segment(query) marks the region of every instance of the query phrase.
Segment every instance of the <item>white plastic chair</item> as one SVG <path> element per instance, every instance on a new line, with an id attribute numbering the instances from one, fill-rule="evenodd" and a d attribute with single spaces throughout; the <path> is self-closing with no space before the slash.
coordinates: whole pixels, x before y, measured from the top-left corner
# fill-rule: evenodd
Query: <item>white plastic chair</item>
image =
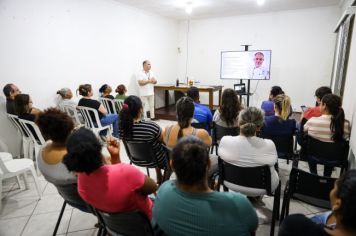
<path id="1" fill-rule="evenodd" d="M 83 123 L 81 119 L 80 120 L 79 115 L 77 109 L 75 107 L 68 105 L 61 105 L 61 110 L 67 113 L 73 120 L 76 125 L 82 125 Z"/>
<path id="2" fill-rule="evenodd" d="M 0 152 L 0 208 L 1 210 L 1 205 L 2 185 L 2 181 L 13 177 L 17 177 L 18 182 L 20 189 L 21 187 L 19 180 L 19 175 L 23 175 L 24 178 L 25 188 L 28 189 L 28 185 L 26 173 L 28 171 L 30 171 L 34 179 L 35 186 L 39 196 L 40 199 L 42 196 L 38 180 L 34 166 L 34 162 L 32 160 L 28 159 L 12 159 L 11 157 L 11 160 L 4 161 L 4 159 L 8 159 L 8 157 L 9 153 L 6 153 Z"/>
<path id="3" fill-rule="evenodd" d="M 30 135 L 31 138 L 34 145 L 35 155 L 34 159 L 35 165 L 38 175 L 40 175 L 41 174 L 38 168 L 37 163 L 38 158 L 43 145 L 45 144 L 45 140 L 44 139 L 41 132 L 40 132 L 39 128 L 34 122 L 22 119 L 19 119 L 20 124 L 24 127 Z"/>
<path id="4" fill-rule="evenodd" d="M 109 113 L 114 114 L 118 114 L 118 110 L 116 108 L 114 100 L 109 98 L 100 97 L 98 100 L 101 102 L 107 111 Z"/>
<path id="5" fill-rule="evenodd" d="M 112 125 L 110 125 L 102 126 L 99 118 L 98 111 L 92 108 L 81 106 L 76 107 L 78 108 L 83 117 L 85 122 L 85 126 L 93 131 L 95 135 L 99 137 L 100 135 L 98 134 L 102 131 L 107 130 L 107 135 L 111 135 L 112 133 Z M 93 121 L 93 116 L 96 119 L 94 120 Z"/>
<path id="6" fill-rule="evenodd" d="M 31 137 L 29 132 L 20 124 L 18 116 L 10 114 L 8 114 L 8 118 L 10 119 L 14 126 L 15 126 L 22 136 L 22 146 L 23 150 L 24 158 L 33 159 L 33 153 L 34 145 Z"/>
<path id="7" fill-rule="evenodd" d="M 117 110 L 118 115 L 119 114 L 122 108 L 123 102 L 124 104 L 124 99 L 115 99 L 114 101 L 116 106 L 115 106 Z"/>

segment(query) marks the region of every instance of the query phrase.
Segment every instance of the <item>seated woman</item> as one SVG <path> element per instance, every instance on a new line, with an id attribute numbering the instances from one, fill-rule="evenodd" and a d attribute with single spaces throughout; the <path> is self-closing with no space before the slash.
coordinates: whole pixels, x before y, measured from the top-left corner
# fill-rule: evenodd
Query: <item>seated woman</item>
<path id="1" fill-rule="evenodd" d="M 127 98 L 127 96 L 125 95 L 127 91 L 126 87 L 124 86 L 126 85 L 121 84 L 119 85 L 118 85 L 115 91 L 117 94 L 115 98 L 115 99 L 119 99 L 123 100 Z"/>
<path id="2" fill-rule="evenodd" d="M 163 177 L 160 169 L 168 165 L 168 161 L 167 153 L 163 145 L 162 140 L 162 133 L 161 129 L 159 125 L 151 121 L 145 121 L 141 119 L 143 112 L 143 108 L 142 103 L 139 97 L 133 95 L 126 98 L 123 105 L 122 109 L 120 112 L 120 121 L 119 123 L 120 137 L 128 141 L 132 141 L 140 143 L 152 142 L 154 152 L 157 159 L 159 165 L 156 169 L 157 177 L 157 182 L 162 183 Z"/>
<path id="3" fill-rule="evenodd" d="M 16 115 L 21 119 L 32 121 L 34 122 L 37 116 L 40 111 L 39 109 L 38 112 L 33 112 L 32 106 L 33 104 L 31 97 L 27 94 L 17 94 L 14 101 L 14 106 Z"/>
<path id="4" fill-rule="evenodd" d="M 180 138 L 191 135 L 200 138 L 207 146 L 211 146 L 212 140 L 208 133 L 205 129 L 197 129 L 191 126 L 192 120 L 193 120 L 194 112 L 195 107 L 193 101 L 190 97 L 182 97 L 177 101 L 176 106 L 176 110 L 178 122 L 176 124 L 166 127 L 163 133 L 164 142 L 166 143 L 167 147 L 172 148 L 175 146 Z"/>
<path id="5" fill-rule="evenodd" d="M 162 231 L 168 235 L 178 236 L 193 235 L 197 236 L 204 235 L 252 235 L 256 230 L 258 226 L 257 214 L 246 197 L 239 193 L 231 192 L 216 192 L 209 188 L 207 179 L 208 171 L 210 167 L 209 154 L 207 147 L 200 139 L 190 136 L 181 139 L 178 144 L 174 147 L 172 154 L 171 166 L 177 176 L 177 180 L 171 180 L 164 183 L 160 188 L 156 198 L 153 210 L 153 224 L 157 224 Z"/>
<path id="6" fill-rule="evenodd" d="M 107 114 L 107 110 L 104 107 L 99 101 L 90 98 L 94 95 L 93 94 L 92 88 L 90 84 L 83 84 L 85 85 L 80 85 L 78 89 L 79 93 L 79 94 L 83 96 L 79 101 L 78 106 L 82 106 L 92 108 L 96 110 L 97 110 L 99 117 L 100 121 L 103 126 L 112 124 L 113 128 L 113 136 L 117 138 L 119 137 L 118 128 L 118 122 L 119 118 L 117 114 Z M 94 114 L 91 119 L 95 120 Z"/>
<path id="7" fill-rule="evenodd" d="M 274 110 L 274 106 L 273 99 L 277 96 L 281 94 L 284 94 L 284 92 L 280 86 L 273 86 L 270 91 L 269 97 L 267 101 L 263 101 L 261 105 L 261 109 L 265 112 L 265 116 L 269 116 L 274 115 L 275 111 Z"/>
<path id="8" fill-rule="evenodd" d="M 261 130 L 261 136 L 263 137 L 284 136 L 288 136 L 293 135 L 296 129 L 296 121 L 293 119 L 288 119 L 290 112 L 291 104 L 289 96 L 283 94 L 276 96 L 273 100 L 274 105 L 275 115 L 271 116 L 266 116 L 264 120 L 264 124 Z"/>
<path id="9" fill-rule="evenodd" d="M 69 171 L 75 172 L 78 176 L 78 192 L 83 199 L 93 207 L 108 213 L 129 212 L 138 210 L 145 214 L 150 220 L 152 215 L 152 202 L 148 196 L 149 194 L 153 193 L 157 190 L 157 186 L 152 179 L 146 176 L 134 166 L 126 164 L 104 165 L 101 150 L 102 148 L 100 143 L 91 130 L 85 128 L 81 128 L 73 132 L 68 138 L 66 146 L 67 152 L 62 161 Z M 112 146 L 110 153 L 119 153 L 119 147 L 116 141 L 116 146 Z"/>
<path id="10" fill-rule="evenodd" d="M 42 151 L 37 159 L 38 167 L 46 180 L 56 186 L 60 192 L 62 187 L 73 189 L 73 193 L 77 192 L 77 177 L 72 173 L 70 173 L 62 162 L 64 155 L 67 153 L 65 143 L 67 138 L 74 128 L 74 124 L 71 118 L 65 113 L 55 108 L 50 108 L 41 113 L 40 113 L 36 122 L 40 129 L 46 141 L 42 148 Z M 73 194 L 69 202 L 68 203 L 74 207 L 86 212 L 90 212 L 85 203 L 78 194 Z"/>
<path id="11" fill-rule="evenodd" d="M 100 94 L 101 92 L 101 97 L 106 98 L 113 99 L 115 98 L 111 95 L 112 89 L 108 84 L 105 84 L 101 86 L 99 90 Z"/>
<path id="12" fill-rule="evenodd" d="M 349 122 L 345 119 L 345 115 L 343 110 L 341 106 L 341 99 L 339 96 L 332 94 L 328 94 L 323 97 L 321 101 L 320 110 L 322 115 L 319 117 L 312 117 L 305 123 L 304 128 L 304 132 L 307 132 L 308 135 L 323 142 L 336 142 L 346 140 L 348 140 L 350 136 L 350 126 Z M 317 163 L 313 159 L 309 158 L 309 166 L 311 173 L 317 174 Z M 324 166 L 324 176 L 331 176 L 332 171 L 332 167 L 328 166 Z"/>
<path id="13" fill-rule="evenodd" d="M 57 93 L 59 96 L 59 98 L 57 102 L 57 107 L 60 108 L 64 105 L 66 105 L 75 108 L 77 107 L 77 103 L 76 102 L 72 100 L 73 95 L 71 90 L 68 88 L 63 88 L 59 90 L 58 89 Z"/>
<path id="14" fill-rule="evenodd" d="M 274 167 L 278 159 L 275 144 L 270 140 L 256 137 L 256 132 L 260 129 L 263 124 L 263 113 L 260 109 L 253 107 L 249 107 L 240 111 L 238 123 L 240 128 L 240 136 L 224 136 L 221 140 L 218 151 L 219 156 L 225 161 L 231 164 L 242 167 L 253 167 L 265 165 L 270 166 L 271 176 L 271 188 L 272 192 L 278 187 L 279 181 L 279 176 Z M 244 188 L 231 184 L 228 188 L 244 193 L 249 196 L 260 196 L 266 191 L 263 189 L 256 189 Z"/>
<path id="15" fill-rule="evenodd" d="M 309 219 L 305 216 L 300 214 L 291 215 L 284 219 L 279 230 L 279 236 L 326 236 L 330 235 L 337 236 L 352 236 L 356 235 L 356 226 L 355 222 L 356 216 L 356 170 L 349 170 L 342 175 L 335 183 L 334 189 L 330 192 L 330 197 L 331 207 L 333 212 L 331 218 L 330 216 L 326 224 L 331 224 L 336 223 L 335 227 L 330 228 L 323 224 L 318 224 Z"/>
<path id="16" fill-rule="evenodd" d="M 237 127 L 238 115 L 240 111 L 242 108 L 236 93 L 233 89 L 226 89 L 223 91 L 221 105 L 215 112 L 213 118 L 213 120 L 217 125 L 225 127 Z"/>

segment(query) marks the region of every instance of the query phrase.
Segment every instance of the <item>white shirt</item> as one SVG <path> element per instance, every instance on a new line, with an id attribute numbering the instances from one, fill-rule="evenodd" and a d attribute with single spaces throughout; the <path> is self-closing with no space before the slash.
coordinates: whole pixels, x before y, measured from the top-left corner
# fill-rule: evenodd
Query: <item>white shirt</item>
<path id="1" fill-rule="evenodd" d="M 150 96 L 154 95 L 154 84 L 150 83 L 147 84 L 142 86 L 141 85 L 137 86 L 139 87 L 139 95 L 142 96 Z M 142 71 L 138 73 L 137 78 L 137 82 L 140 80 L 148 80 L 150 79 L 155 76 L 153 75 L 152 71 L 149 71 L 147 74 L 143 69 Z"/>
<path id="2" fill-rule="evenodd" d="M 249 78 L 254 79 L 258 79 L 262 80 L 265 79 L 269 79 L 269 69 L 264 66 L 259 66 L 261 67 L 257 68 L 254 66 L 252 66 L 250 71 Z"/>
<path id="3" fill-rule="evenodd" d="M 274 167 L 277 162 L 278 158 L 276 149 L 275 145 L 272 140 L 267 139 L 263 139 L 255 136 L 251 137 L 246 137 L 241 135 L 239 136 L 224 136 L 221 140 L 218 151 L 219 156 L 225 161 L 231 164 L 242 167 L 253 167 L 265 165 L 269 165 L 271 172 L 271 187 L 273 192 L 277 188 L 279 181 L 279 177 Z M 254 195 L 257 196 L 265 194 L 265 190 L 259 189 L 248 188 L 229 183 L 226 185 L 233 190 L 238 191 L 247 195 L 252 196 Z"/>

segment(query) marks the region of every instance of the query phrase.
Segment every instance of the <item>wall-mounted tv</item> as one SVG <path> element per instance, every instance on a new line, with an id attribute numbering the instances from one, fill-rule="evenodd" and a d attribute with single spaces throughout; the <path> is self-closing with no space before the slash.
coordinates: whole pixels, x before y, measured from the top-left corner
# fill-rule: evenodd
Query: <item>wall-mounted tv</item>
<path id="1" fill-rule="evenodd" d="M 249 51 L 221 51 L 221 58 L 220 79 L 239 79 L 262 80 L 269 80 L 270 78 L 271 54 L 271 50 L 253 50 Z"/>

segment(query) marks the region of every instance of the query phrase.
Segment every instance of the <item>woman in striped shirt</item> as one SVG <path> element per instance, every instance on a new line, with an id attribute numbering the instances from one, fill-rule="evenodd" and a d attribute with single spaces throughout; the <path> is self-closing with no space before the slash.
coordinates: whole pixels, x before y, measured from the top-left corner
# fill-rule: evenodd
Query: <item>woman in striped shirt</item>
<path id="1" fill-rule="evenodd" d="M 332 94 L 328 94 L 323 97 L 321 101 L 320 110 L 322 115 L 319 117 L 314 117 L 310 118 L 304 126 L 304 131 L 308 133 L 308 135 L 323 142 L 337 142 L 347 140 L 349 140 L 350 134 L 350 126 L 349 122 L 345 119 L 345 115 L 342 107 L 341 106 L 341 99 L 339 96 Z M 311 173 L 317 174 L 317 162 L 310 156 L 308 162 Z M 324 164 L 324 176 L 331 176 L 332 171 L 332 167 Z M 327 161 L 322 161 L 326 164 L 328 164 Z"/>
<path id="2" fill-rule="evenodd" d="M 159 165 L 159 167 L 156 167 L 157 178 L 157 182 L 161 184 L 163 177 L 160 168 L 164 168 L 168 163 L 167 158 L 168 160 L 167 153 L 162 142 L 163 138 L 161 129 L 159 125 L 153 122 L 149 121 L 145 121 L 141 119 L 143 113 L 143 109 L 142 102 L 139 97 L 133 95 L 126 98 L 123 105 L 120 115 L 119 127 L 120 137 L 126 140 L 131 141 L 138 143 L 144 143 L 151 142 Z"/>
<path id="3" fill-rule="evenodd" d="M 308 135 L 314 138 L 324 142 L 335 142 L 344 140 L 348 140 L 350 135 L 350 126 L 349 122 L 345 119 L 345 115 L 342 107 L 341 106 L 341 99 L 339 96 L 332 94 L 328 94 L 323 97 L 321 102 L 320 109 L 322 115 L 319 117 L 312 117 L 304 126 L 304 131 L 308 133 Z"/>

